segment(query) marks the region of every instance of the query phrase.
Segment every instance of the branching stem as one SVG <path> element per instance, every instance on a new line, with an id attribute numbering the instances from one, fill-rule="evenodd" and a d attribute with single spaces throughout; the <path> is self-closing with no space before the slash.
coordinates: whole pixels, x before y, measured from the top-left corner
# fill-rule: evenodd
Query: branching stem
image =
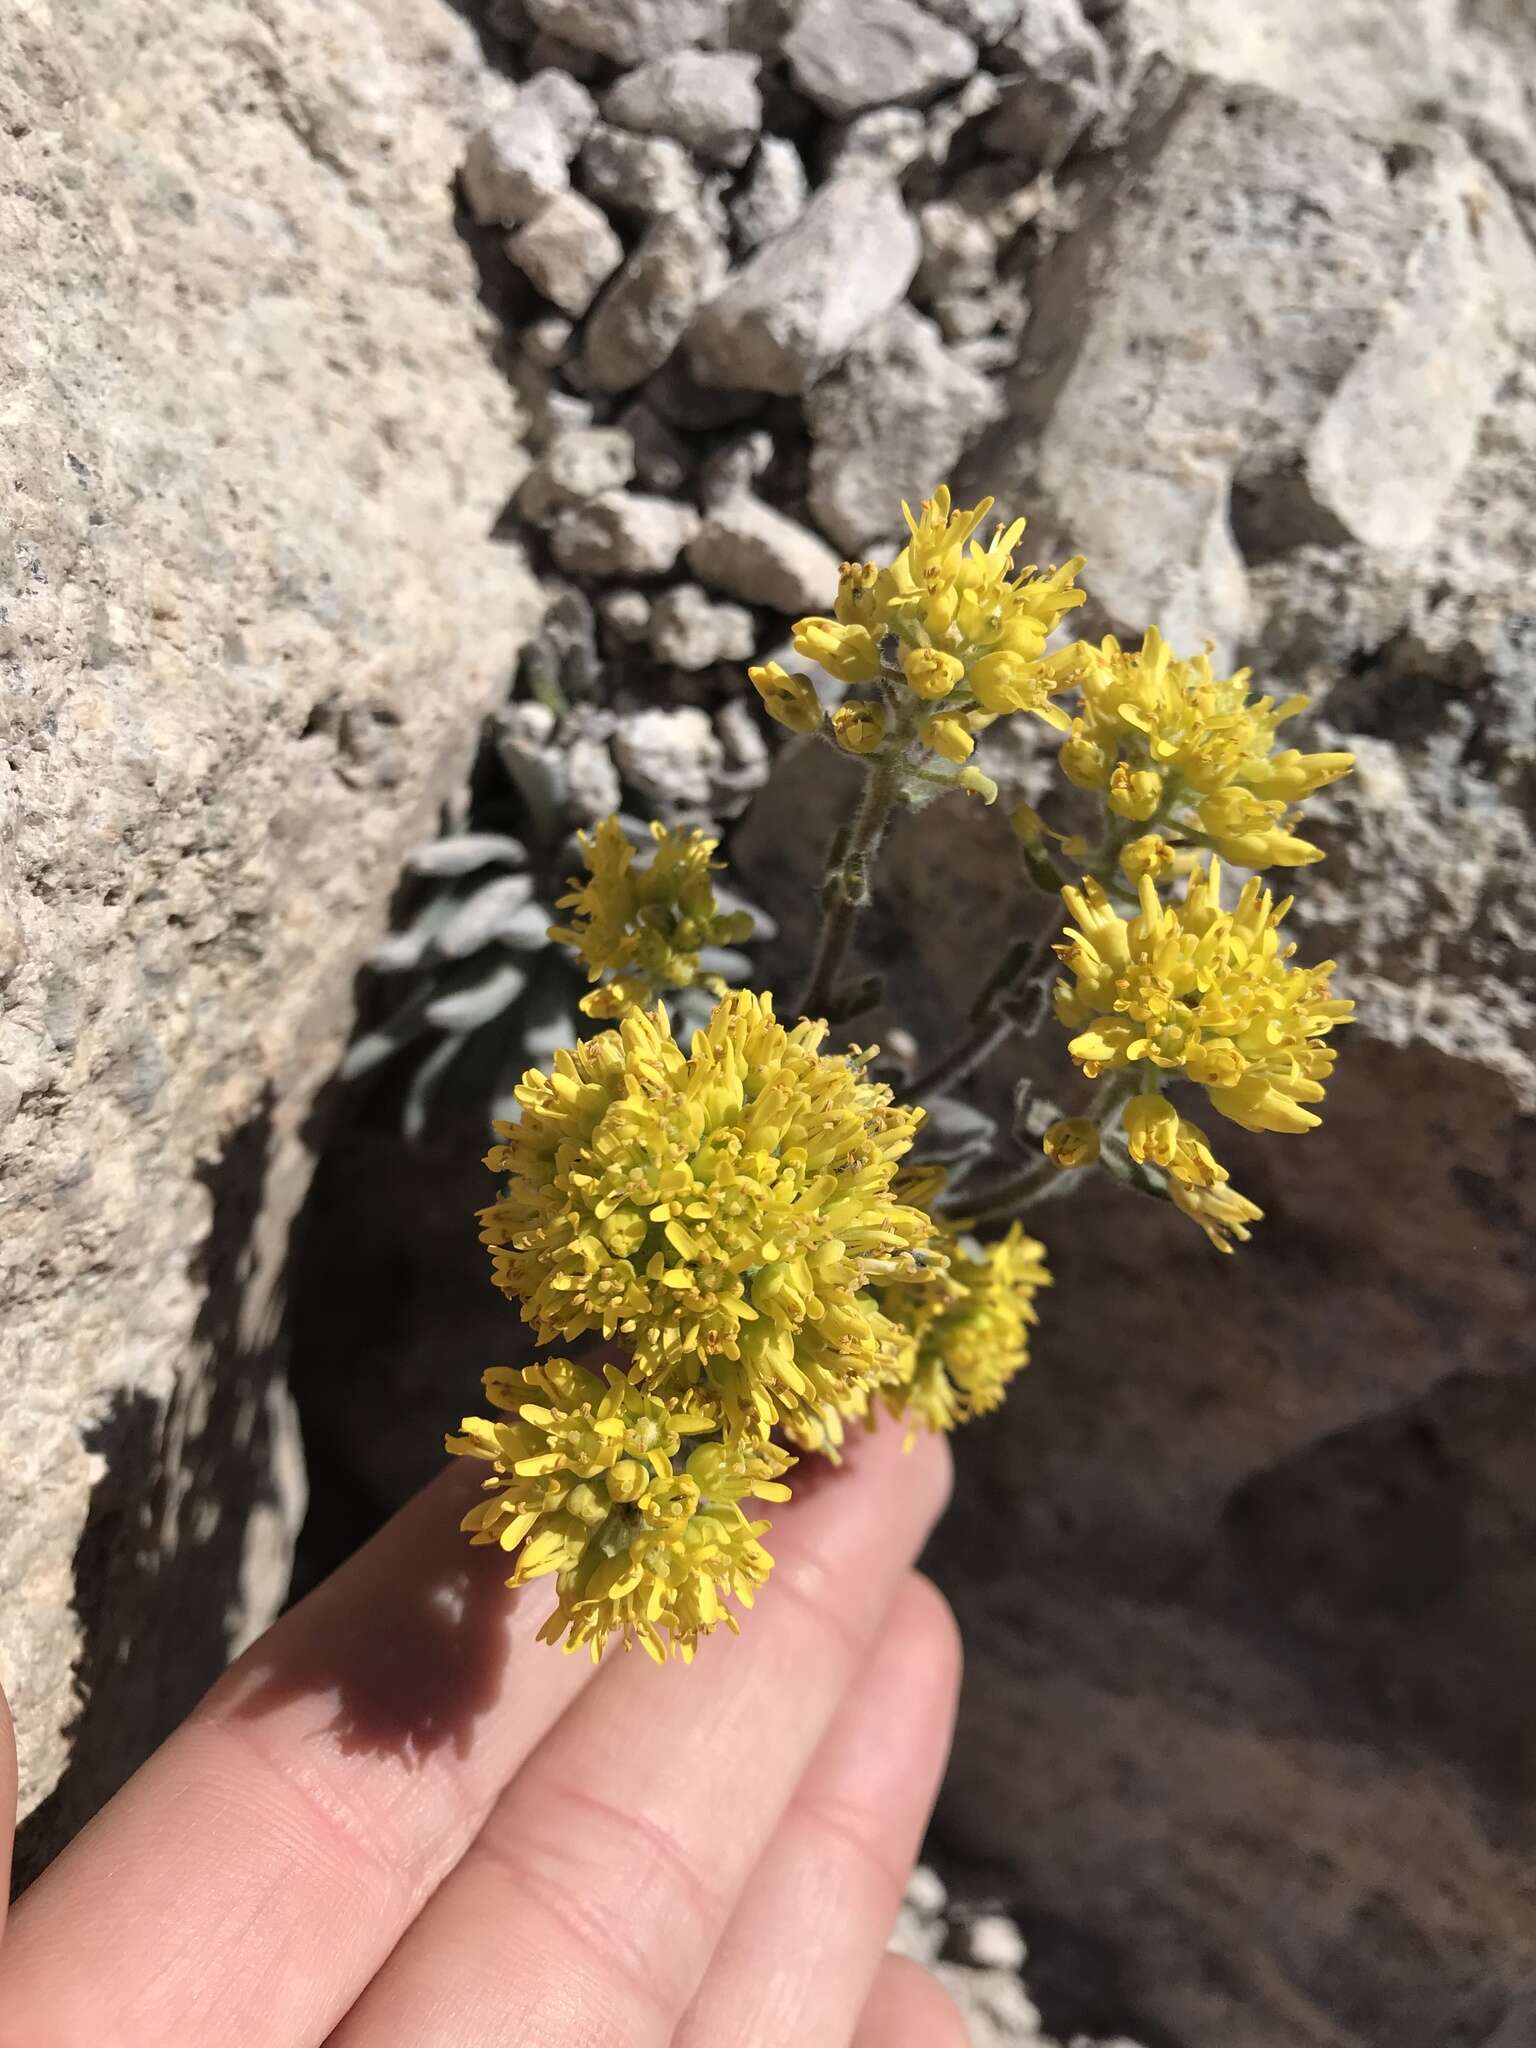
<path id="1" fill-rule="evenodd" d="M 861 908 L 869 901 L 869 875 L 899 795 L 901 785 L 900 750 L 895 745 L 873 765 L 849 828 L 835 838 L 822 887 L 823 918 L 809 981 L 799 1006 L 800 1016 L 824 1016 L 831 1004 Z"/>

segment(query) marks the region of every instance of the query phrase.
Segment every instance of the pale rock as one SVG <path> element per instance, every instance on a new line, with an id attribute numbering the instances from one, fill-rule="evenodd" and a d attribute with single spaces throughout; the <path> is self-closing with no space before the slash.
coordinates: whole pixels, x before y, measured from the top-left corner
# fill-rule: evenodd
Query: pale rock
<path id="1" fill-rule="evenodd" d="M 697 809 L 708 806 L 723 759 L 721 746 L 708 715 L 696 706 L 652 708 L 621 716 L 612 743 L 613 756 L 626 781 L 643 797 L 666 810 Z"/>
<path id="2" fill-rule="evenodd" d="M 802 157 L 791 140 L 771 135 L 762 137 L 746 177 L 727 205 L 738 244 L 745 254 L 784 232 L 803 214 L 809 195 L 809 182 Z"/>
<path id="3" fill-rule="evenodd" d="M 635 452 L 632 438 L 620 428 L 594 426 L 560 434 L 530 468 L 517 499 L 519 514 L 537 526 L 549 526 L 565 511 L 607 493 L 621 490 L 635 475 Z"/>
<path id="4" fill-rule="evenodd" d="M 558 565 L 570 573 L 597 576 L 653 576 L 666 574 L 699 528 L 699 513 L 690 505 L 661 497 L 611 490 L 575 509 L 562 513 L 555 524 L 551 549 Z"/>
<path id="5" fill-rule="evenodd" d="M 654 222 L 590 316 L 584 334 L 583 363 L 587 376 L 600 391 L 621 392 L 642 383 L 668 360 L 698 309 L 722 285 L 730 265 L 727 251 L 712 227 L 696 214 L 677 212 Z"/>
<path id="6" fill-rule="evenodd" d="M 785 39 L 805 0 L 728 0 L 727 40 L 731 48 L 749 51 L 766 58 L 777 58 L 780 54 Z"/>
<path id="7" fill-rule="evenodd" d="M 706 509 L 751 490 L 773 462 L 775 450 L 773 436 L 765 428 L 731 437 L 714 450 L 701 467 L 699 475 L 699 499 Z"/>
<path id="8" fill-rule="evenodd" d="M 473 135 L 464 159 L 461 178 L 470 210 L 479 224 L 511 227 L 534 216 L 568 188 L 570 153 L 550 116 L 513 109 Z"/>
<path id="9" fill-rule="evenodd" d="M 808 99 L 835 118 L 846 119 L 871 107 L 927 100 L 972 74 L 978 61 L 975 45 L 909 0 L 807 0 L 782 45 L 795 85 Z"/>
<path id="10" fill-rule="evenodd" d="M 516 90 L 515 105 L 519 113 L 546 120 L 558 134 L 568 162 L 576 154 L 597 121 L 597 105 L 591 93 L 562 65 L 537 68 Z"/>
<path id="11" fill-rule="evenodd" d="M 571 355 L 576 333 L 574 322 L 561 314 L 548 314 L 530 321 L 522 329 L 520 339 L 523 352 L 536 367 L 547 370 L 555 368 Z"/>
<path id="12" fill-rule="evenodd" d="M 648 402 L 634 401 L 620 414 L 618 423 L 631 435 L 635 448 L 636 476 L 648 490 L 664 493 L 678 492 L 687 481 L 693 462 L 692 454 L 679 437 Z"/>
<path id="13" fill-rule="evenodd" d="M 1004 63 L 1006 83 L 997 109 L 983 131 L 985 146 L 1037 173 L 1058 167 L 1089 127 L 1110 107 L 1109 62 L 1104 40 L 1084 18 L 1076 0 L 1024 0 L 1021 21 L 1001 39 L 993 59 Z"/>
<path id="14" fill-rule="evenodd" d="M 668 137 L 636 134 L 601 121 L 592 131 L 581 153 L 577 171 L 584 189 L 613 212 L 644 219 L 699 209 L 702 187 L 698 171 L 684 146 Z"/>
<path id="15" fill-rule="evenodd" d="M 19 1746 L 22 1882 L 90 1817 L 284 1605 L 306 1482 L 287 1370 L 286 1254 L 313 1167 L 313 1111 L 352 1027 L 356 968 L 384 929 L 395 880 L 466 764 L 535 612 L 536 591 L 514 552 L 487 539 L 518 460 L 519 417 L 486 347 L 470 254 L 454 230 L 450 175 L 486 106 L 475 36 L 446 8 L 116 0 L 104 7 L 0 7 L 0 299 L 0 458 L 6 494 L 0 633 L 6 743 L 0 765 L 0 1181 L 0 1370 L 7 1447 L 0 1482 L 0 1670 Z"/>
<path id="16" fill-rule="evenodd" d="M 741 167 L 750 155 L 762 126 L 763 106 L 757 82 L 760 59 L 742 52 L 682 51 L 641 66 L 620 79 L 603 100 L 604 120 L 620 128 L 670 137 L 700 157 L 732 167 Z"/>
<path id="17" fill-rule="evenodd" d="M 953 296 L 972 296 L 988 292 L 996 282 L 997 238 L 986 221 L 952 200 L 938 199 L 919 207 L 917 217 L 922 244 L 922 261 L 913 286 L 913 294 L 921 302 L 934 303 Z"/>
<path id="18" fill-rule="evenodd" d="M 531 40 L 527 53 L 530 66 L 561 70 L 577 81 L 595 81 L 604 68 L 606 60 L 597 52 L 582 48 L 548 32 L 540 31 Z"/>
<path id="19" fill-rule="evenodd" d="M 638 644 L 646 639 L 651 621 L 651 602 L 643 593 L 633 588 L 618 587 L 605 592 L 598 600 L 597 613 L 603 624 L 621 641 L 627 644 Z"/>
<path id="20" fill-rule="evenodd" d="M 996 1912 L 978 1912 L 960 1919 L 958 1930 L 960 1938 L 957 1958 L 974 1967 L 1016 1972 L 1022 1970 L 1027 1954 L 1026 1944 L 1016 1925 L 1003 1914 Z"/>
<path id="21" fill-rule="evenodd" d="M 568 803 L 573 823 L 591 823 L 616 813 L 622 805 L 622 786 L 609 744 L 594 734 L 579 732 L 564 751 L 563 760 Z"/>
<path id="22" fill-rule="evenodd" d="M 629 66 L 718 39 L 724 33 L 727 11 L 726 0 L 527 0 L 527 10 L 534 23 L 569 43 Z"/>
<path id="23" fill-rule="evenodd" d="M 962 453 L 1002 411 L 998 391 L 990 381 L 952 356 L 934 323 L 904 304 L 864 336 L 843 363 L 815 386 L 805 404 L 811 439 L 809 507 L 824 531 L 851 557 L 888 533 L 900 502 L 918 503 L 951 476 Z"/>
<path id="24" fill-rule="evenodd" d="M 690 371 L 685 350 L 679 350 L 644 387 L 644 401 L 668 425 L 688 434 L 707 433 L 737 425 L 765 409 L 765 398 L 757 392 L 728 390 L 701 383 Z"/>
<path id="25" fill-rule="evenodd" d="M 738 604 L 715 601 L 697 584 L 685 583 L 667 590 L 654 604 L 649 625 L 649 646 L 657 659 L 689 673 L 696 673 L 722 661 L 745 662 L 753 655 L 756 629 L 750 612 Z"/>
<path id="26" fill-rule="evenodd" d="M 802 393 L 846 353 L 857 337 L 901 299 L 916 270 L 921 249 L 918 233 L 895 185 L 887 179 L 853 176 L 834 178 L 819 189 L 797 221 L 786 232 L 759 248 L 694 320 L 688 336 L 688 354 L 695 372 L 705 383 L 790 395 Z"/>
<path id="27" fill-rule="evenodd" d="M 579 193 L 567 189 L 507 240 L 508 254 L 546 299 L 571 316 L 578 317 L 586 312 L 599 290 L 623 260 L 623 246 L 601 209 Z"/>
<path id="28" fill-rule="evenodd" d="M 919 4 L 938 19 L 985 47 L 997 42 L 1016 26 L 1031 0 L 919 0 Z"/>
<path id="29" fill-rule="evenodd" d="M 839 560 L 818 536 L 752 495 L 742 493 L 708 509 L 699 530 L 686 549 L 689 566 L 704 584 L 744 603 L 772 608 L 792 617 L 828 609 L 836 597 Z"/>
<path id="30" fill-rule="evenodd" d="M 832 129 L 823 140 L 823 161 L 828 175 L 857 172 L 897 179 L 928 155 L 929 133 L 925 115 L 913 107 L 880 107 L 858 115 L 843 126 Z"/>

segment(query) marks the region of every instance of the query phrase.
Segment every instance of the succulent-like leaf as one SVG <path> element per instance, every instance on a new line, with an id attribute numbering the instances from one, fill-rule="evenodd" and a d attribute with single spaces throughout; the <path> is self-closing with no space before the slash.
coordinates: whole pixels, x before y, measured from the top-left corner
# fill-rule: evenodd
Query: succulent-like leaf
<path id="1" fill-rule="evenodd" d="M 447 985 L 434 994 L 423 1012 L 427 1023 L 438 1030 L 463 1034 L 479 1027 L 510 1007 L 526 988 L 530 976 L 524 964 L 499 954 L 483 965 L 476 962 L 474 978 L 449 977 Z"/>
<path id="2" fill-rule="evenodd" d="M 528 858 L 527 847 L 511 835 L 486 832 L 467 832 L 439 838 L 416 848 L 408 857 L 406 864 L 409 870 L 419 875 L 441 878 L 462 876 L 491 865 L 518 868 L 526 866 Z"/>
<path id="3" fill-rule="evenodd" d="M 501 926 L 514 914 L 528 904 L 533 894 L 533 881 L 525 874 L 499 876 L 479 888 L 458 907 L 436 936 L 433 949 L 439 957 L 452 960 L 466 958 L 498 937 Z"/>

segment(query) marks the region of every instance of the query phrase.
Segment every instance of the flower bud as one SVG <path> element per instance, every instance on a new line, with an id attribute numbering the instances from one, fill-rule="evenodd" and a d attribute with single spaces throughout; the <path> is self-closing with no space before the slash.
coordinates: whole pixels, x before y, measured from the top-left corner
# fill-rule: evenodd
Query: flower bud
<path id="1" fill-rule="evenodd" d="M 984 803 L 990 806 L 995 803 L 999 793 L 998 786 L 994 780 L 977 768 L 969 766 L 962 770 L 957 779 L 958 786 L 966 792 L 979 796 Z"/>
<path id="2" fill-rule="evenodd" d="M 1124 1129 L 1132 1159 L 1141 1164 L 1152 1164 L 1166 1168 L 1172 1166 L 1178 1149 L 1180 1121 L 1176 1108 L 1158 1093 L 1144 1093 L 1133 1098 L 1126 1104 L 1123 1114 Z"/>
<path id="3" fill-rule="evenodd" d="M 1162 801 L 1163 785 L 1161 776 L 1151 769 L 1132 770 L 1127 763 L 1121 762 L 1115 768 L 1110 778 L 1107 802 L 1110 809 L 1117 815 L 1128 820 L 1142 822 L 1154 816 Z"/>
<path id="4" fill-rule="evenodd" d="M 1144 875 L 1148 875 L 1155 881 L 1162 879 L 1171 872 L 1175 861 L 1175 850 L 1169 842 L 1157 834 L 1145 834 L 1128 844 L 1120 853 L 1119 862 L 1121 869 L 1131 881 L 1136 882 Z"/>
<path id="5" fill-rule="evenodd" d="M 1101 790 L 1109 780 L 1110 762 L 1103 749 L 1075 726 L 1072 734 L 1063 745 L 1058 759 L 1062 772 L 1074 786 L 1086 790 Z"/>
<path id="6" fill-rule="evenodd" d="M 749 668 L 748 675 L 771 718 L 793 731 L 810 734 L 818 729 L 822 721 L 823 713 L 814 685 L 806 674 L 788 672 L 778 663 L 772 662 Z"/>
<path id="7" fill-rule="evenodd" d="M 1070 1170 L 1094 1164 L 1100 1154 L 1100 1137 L 1098 1129 L 1090 1118 L 1074 1117 L 1054 1121 L 1043 1134 L 1042 1147 L 1046 1157 L 1059 1169 Z"/>
<path id="8" fill-rule="evenodd" d="M 926 646 L 915 648 L 902 648 L 900 660 L 908 685 L 920 698 L 936 700 L 950 694 L 965 675 L 964 665 L 957 656 L 936 648 Z"/>
<path id="9" fill-rule="evenodd" d="M 823 617 L 809 617 L 796 622 L 793 628 L 793 642 L 796 652 L 803 658 L 816 662 L 830 675 L 843 684 L 858 684 L 872 681 L 880 674 L 881 662 L 879 644 L 869 629 L 862 625 L 847 625 Z"/>
<path id="10" fill-rule="evenodd" d="M 886 729 L 884 716 L 880 706 L 870 700 L 855 700 L 838 707 L 831 715 L 830 721 L 837 744 L 845 751 L 858 755 L 866 755 L 878 749 L 885 739 Z"/>
<path id="11" fill-rule="evenodd" d="M 920 736 L 925 744 L 948 760 L 962 764 L 974 750 L 975 742 L 963 719 L 952 715 L 942 715 L 927 719 L 920 729 Z"/>
<path id="12" fill-rule="evenodd" d="M 645 1490 L 650 1476 L 645 1466 L 636 1459 L 624 1459 L 617 1462 L 606 1474 L 607 1491 L 614 1502 L 629 1503 L 638 1500 Z"/>

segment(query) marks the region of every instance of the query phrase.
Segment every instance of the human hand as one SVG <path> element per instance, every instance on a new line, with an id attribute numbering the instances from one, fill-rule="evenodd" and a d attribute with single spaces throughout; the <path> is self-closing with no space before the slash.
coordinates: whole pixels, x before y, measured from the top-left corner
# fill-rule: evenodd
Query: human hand
<path id="1" fill-rule="evenodd" d="M 806 1475 L 767 1539 L 777 1566 L 740 1639 L 714 1638 L 690 1669 L 611 1651 L 600 1669 L 533 1642 L 548 1583 L 507 1593 L 494 1554 L 467 1550 L 455 1524 L 474 1493 L 470 1473 L 449 1471 L 240 1659 L 180 1728 L 19 1902 L 0 1946 L 0 2048 L 581 2048 L 964 2048 L 966 2026 L 931 1976 L 882 1950 L 945 1762 L 960 1658 L 949 1610 L 911 1565 L 948 1494 L 948 1447 L 926 1435 L 906 1457 L 890 1428 L 854 1443 L 845 1472 Z M 0 1876 L 9 1852 L 13 1754 L 0 1700 Z"/>

